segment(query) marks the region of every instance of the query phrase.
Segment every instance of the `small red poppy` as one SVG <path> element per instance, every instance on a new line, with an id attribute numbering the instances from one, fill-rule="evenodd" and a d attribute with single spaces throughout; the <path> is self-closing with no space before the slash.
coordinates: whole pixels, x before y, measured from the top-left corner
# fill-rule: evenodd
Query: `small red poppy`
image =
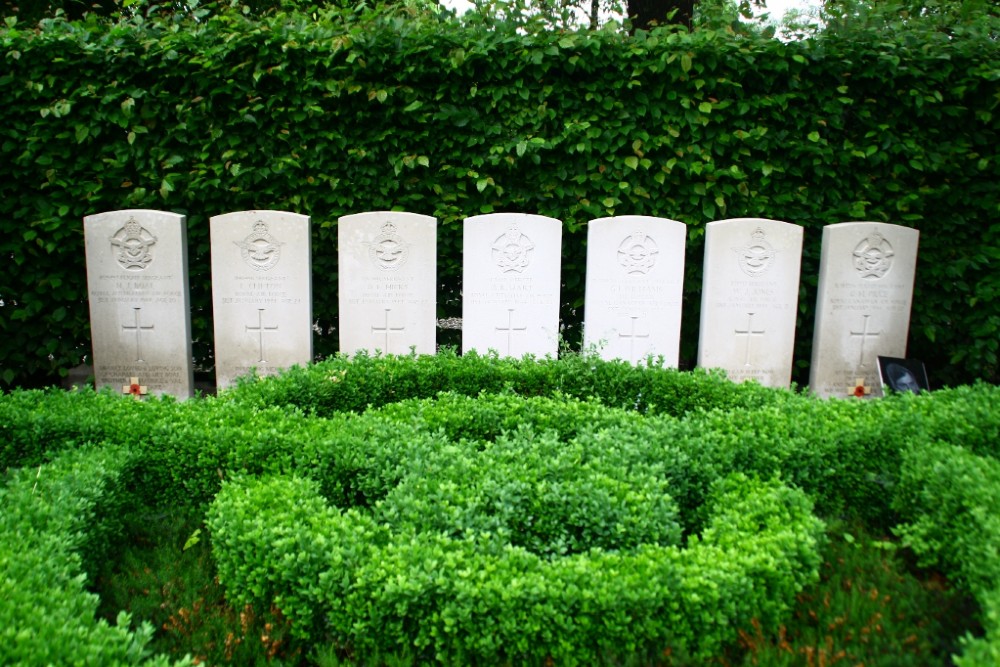
<path id="1" fill-rule="evenodd" d="M 135 383 L 130 385 L 130 393 L 137 396 L 141 394 L 141 388 L 139 384 Z"/>

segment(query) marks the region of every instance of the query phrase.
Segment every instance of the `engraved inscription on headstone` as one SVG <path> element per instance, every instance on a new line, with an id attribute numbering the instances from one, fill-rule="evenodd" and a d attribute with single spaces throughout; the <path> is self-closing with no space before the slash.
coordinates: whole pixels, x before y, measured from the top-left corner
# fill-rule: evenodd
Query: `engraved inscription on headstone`
<path id="1" fill-rule="evenodd" d="M 338 223 L 340 350 L 352 354 L 362 351 L 387 354 L 435 354 L 436 347 L 436 218 L 407 212 L 379 211 L 342 216 Z"/>
<path id="2" fill-rule="evenodd" d="M 603 359 L 622 359 L 634 364 L 644 362 L 649 358 L 662 356 L 664 365 L 674 367 L 678 366 L 686 232 L 686 225 L 677 221 L 645 216 L 620 216 L 592 220 L 588 225 L 588 242 L 584 334 L 584 346 L 594 348 Z"/>
<path id="3" fill-rule="evenodd" d="M 100 213 L 84 218 L 84 225 L 94 370 L 97 386 L 128 387 L 128 392 L 139 398 L 147 393 L 172 395 L 182 399 L 191 396 L 193 389 L 193 370 L 187 272 L 186 224 L 184 216 L 168 212 L 135 209 Z"/>
<path id="4" fill-rule="evenodd" d="M 877 356 L 905 357 L 919 234 L 916 230 L 884 223 L 858 222 L 832 225 L 824 227 L 809 389 L 821 397 L 882 396 L 878 380 Z"/>
<path id="5" fill-rule="evenodd" d="M 733 381 L 755 380 L 767 386 L 788 387 L 791 379 L 803 232 L 800 226 L 768 219 L 748 218 L 712 222 L 707 224 L 701 311 L 698 365 L 705 368 L 722 368 Z"/>
<path id="6" fill-rule="evenodd" d="M 558 320 L 561 255 L 561 221 L 543 216 L 513 213 L 502 213 L 470 217 L 465 220 L 463 244 L 463 319 L 462 342 L 463 353 L 475 350 L 483 355 L 491 349 L 502 356 L 519 357 L 527 354 L 556 356 L 558 349 Z"/>
<path id="7" fill-rule="evenodd" d="M 310 217 L 290 212 L 262 210 L 235 212 L 210 218 L 213 297 L 217 387 L 223 389 L 233 384 L 237 378 L 255 370 L 260 375 L 271 375 L 296 364 L 306 364 L 312 361 L 311 256 Z"/>

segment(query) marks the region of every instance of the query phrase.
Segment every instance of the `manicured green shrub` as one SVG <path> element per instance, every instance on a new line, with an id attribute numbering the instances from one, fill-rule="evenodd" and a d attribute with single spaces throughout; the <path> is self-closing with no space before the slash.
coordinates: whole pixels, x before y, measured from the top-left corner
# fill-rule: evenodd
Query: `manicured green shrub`
<path id="1" fill-rule="evenodd" d="M 2 558 L 21 559 L 19 540 L 38 540 L 45 565 L 21 560 L 4 584 L 44 610 L 49 595 L 60 623 L 88 608 L 75 593 L 69 602 L 43 587 L 90 572 L 121 537 L 120 517 L 138 506 L 202 515 L 211 504 L 209 534 L 233 601 L 283 610 L 297 639 L 354 647 L 360 655 L 410 651 L 424 659 L 537 662 L 671 650 L 705 655 L 755 618 L 775 626 L 795 586 L 780 572 L 799 572 L 811 557 L 803 507 L 814 504 L 819 517 L 860 516 L 883 531 L 899 523 L 906 542 L 969 588 L 983 607 L 986 638 L 967 642 L 969 664 L 982 664 L 995 648 L 996 524 L 998 387 L 982 385 L 874 400 L 819 400 L 797 393 L 730 384 L 714 374 L 648 370 L 578 358 L 540 362 L 440 356 L 336 360 L 240 387 L 217 398 L 136 400 L 111 393 L 18 391 L 0 396 L 0 451 L 9 473 L 3 507 L 35 502 L 34 484 L 50 505 L 10 513 L 12 542 L 0 542 Z M 771 512 L 785 513 L 788 533 L 771 533 Z M 605 380 L 591 385 L 575 379 L 583 364 Z M 682 589 L 675 609 L 654 597 Z M 678 406 L 644 398 L 675 395 L 688 402 Z M 455 376 L 463 393 L 437 393 Z M 24 609 L 0 604 L 0 612 L 16 619 Z M 647 590 L 639 585 L 662 575 L 669 579 Z M 721 481 L 734 475 L 775 482 Z M 690 575 L 702 583 L 683 588 Z M 345 413 L 333 408 L 346 396 Z"/>
<path id="2" fill-rule="evenodd" d="M 822 529 L 805 495 L 777 483 L 761 484 L 740 475 L 716 486 L 710 500 L 706 530 L 684 549 L 650 543 L 627 549 L 602 549 L 548 558 L 514 545 L 500 545 L 477 534 L 451 535 L 432 522 L 403 523 L 389 528 L 355 511 L 339 512 L 324 504 L 314 485 L 302 479 L 267 479 L 227 485 L 210 510 L 209 526 L 225 538 L 214 545 L 219 551 L 220 577 L 239 599 L 266 605 L 273 585 L 274 599 L 289 602 L 320 599 L 318 613 L 326 619 L 324 634 L 312 638 L 347 646 L 358 657 L 391 650 L 415 650 L 418 662 L 436 661 L 448 664 L 541 664 L 550 659 L 559 664 L 587 664 L 597 655 L 656 654 L 670 647 L 704 658 L 713 654 L 739 628 L 755 618 L 774 628 L 803 586 L 817 576 Z M 287 553 L 300 555 L 290 564 Z"/>
<path id="3" fill-rule="evenodd" d="M 973 641 L 966 637 L 967 651 L 960 665 L 991 665 L 1000 653 L 1000 616 L 997 611 L 1000 600 L 1000 518 L 995 511 L 1000 504 L 1000 459 L 978 455 L 961 446 L 936 443 L 929 446 L 915 447 L 906 452 L 899 490 L 893 503 L 905 521 L 895 530 L 903 542 L 917 554 L 922 564 L 940 568 L 961 582 L 979 600 L 984 612 L 985 638 Z"/>
<path id="4" fill-rule="evenodd" d="M 683 372 L 675 369 L 637 367 L 622 361 L 605 361 L 592 354 L 569 354 L 558 359 L 508 358 L 472 353 L 459 357 L 448 351 L 436 355 L 406 356 L 340 356 L 308 366 L 291 369 L 278 378 L 247 378 L 220 396 L 225 400 L 262 406 L 287 405 L 320 415 L 349 411 L 358 412 L 411 398 L 432 398 L 442 391 L 468 396 L 505 392 L 525 396 L 550 396 L 558 394 L 582 400 L 596 399 L 603 405 L 649 414 L 682 415 L 693 411 L 712 408 L 756 407 L 773 402 L 781 392 L 754 384 L 734 384 L 717 372 Z"/>
<path id="5" fill-rule="evenodd" d="M 121 535 L 115 534 L 114 524 L 126 504 L 123 477 L 131 454 L 116 447 L 70 451 L 49 464 L 12 472 L 0 492 L 0 571 L 0 661 L 5 665 L 71 664 L 86 665 L 169 665 L 165 657 L 150 658 L 145 647 L 154 630 L 147 622 L 132 631 L 128 614 L 120 614 L 115 627 L 96 619 L 97 597 L 87 591 L 88 570 L 92 574 L 98 561 L 107 557 Z M 192 664 L 187 659 L 175 664 Z"/>

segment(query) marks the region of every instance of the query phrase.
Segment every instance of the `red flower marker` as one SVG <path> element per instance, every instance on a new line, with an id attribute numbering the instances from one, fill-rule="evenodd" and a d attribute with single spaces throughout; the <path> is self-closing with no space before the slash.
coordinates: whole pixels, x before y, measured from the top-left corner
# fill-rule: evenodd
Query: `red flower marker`
<path id="1" fill-rule="evenodd" d="M 861 378 L 857 378 L 855 386 L 853 388 L 849 388 L 849 392 L 856 398 L 863 398 L 871 393 L 871 388 L 864 385 L 864 377 Z"/>
<path id="2" fill-rule="evenodd" d="M 131 377 L 129 384 L 123 385 L 122 390 L 122 394 L 130 394 L 137 400 L 141 400 L 141 397 L 147 394 L 147 388 L 145 385 L 141 385 L 137 377 Z"/>

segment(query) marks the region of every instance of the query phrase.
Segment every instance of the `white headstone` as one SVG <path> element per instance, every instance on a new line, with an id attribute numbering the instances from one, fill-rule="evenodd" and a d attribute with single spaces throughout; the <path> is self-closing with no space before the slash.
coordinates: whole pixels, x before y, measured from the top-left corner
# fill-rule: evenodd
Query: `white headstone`
<path id="1" fill-rule="evenodd" d="M 730 379 L 739 382 L 752 379 L 765 386 L 788 387 L 791 381 L 803 234 L 801 226 L 768 219 L 745 218 L 711 222 L 706 227 L 698 361 L 699 367 L 724 369 Z"/>
<path id="2" fill-rule="evenodd" d="M 193 369 L 187 263 L 186 220 L 184 215 L 152 210 L 120 210 L 84 217 L 87 272 L 95 380 L 98 387 L 106 386 L 140 397 L 146 394 L 168 394 L 182 399 L 192 396 Z"/>
<path id="3" fill-rule="evenodd" d="M 646 360 L 649 355 L 662 356 L 664 366 L 674 367 L 678 365 L 685 257 L 686 225 L 673 220 L 644 216 L 621 216 L 591 220 L 588 227 L 584 336 L 584 346 L 597 348 L 600 358 L 626 360 L 633 364 Z"/>
<path id="4" fill-rule="evenodd" d="M 501 356 L 510 357 L 557 355 L 559 336 L 559 310 L 562 222 L 556 219 L 532 214 L 502 213 L 470 217 L 464 221 L 463 262 L 462 353 L 475 350 L 483 355 L 492 349 Z"/>
<path id="5" fill-rule="evenodd" d="M 434 217 L 404 212 L 367 212 L 340 217 L 338 225 L 339 255 L 339 316 L 340 350 L 350 354 L 363 350 L 388 354 L 434 354 L 436 349 L 436 221 Z"/>
<path id="6" fill-rule="evenodd" d="M 232 385 L 237 377 L 248 374 L 254 368 L 260 376 L 272 375 L 295 364 L 303 365 L 312 361 L 312 304 L 310 220 L 308 216 L 288 212 L 262 210 L 235 212 L 212 217 L 210 223 L 215 349 L 216 381 L 219 390 Z"/>
<path id="7" fill-rule="evenodd" d="M 878 379 L 877 356 L 905 358 L 916 263 L 919 232 L 913 229 L 884 223 L 854 222 L 831 225 L 824 228 L 823 235 L 810 380 L 810 390 L 820 397 L 878 396 L 882 394 Z"/>

